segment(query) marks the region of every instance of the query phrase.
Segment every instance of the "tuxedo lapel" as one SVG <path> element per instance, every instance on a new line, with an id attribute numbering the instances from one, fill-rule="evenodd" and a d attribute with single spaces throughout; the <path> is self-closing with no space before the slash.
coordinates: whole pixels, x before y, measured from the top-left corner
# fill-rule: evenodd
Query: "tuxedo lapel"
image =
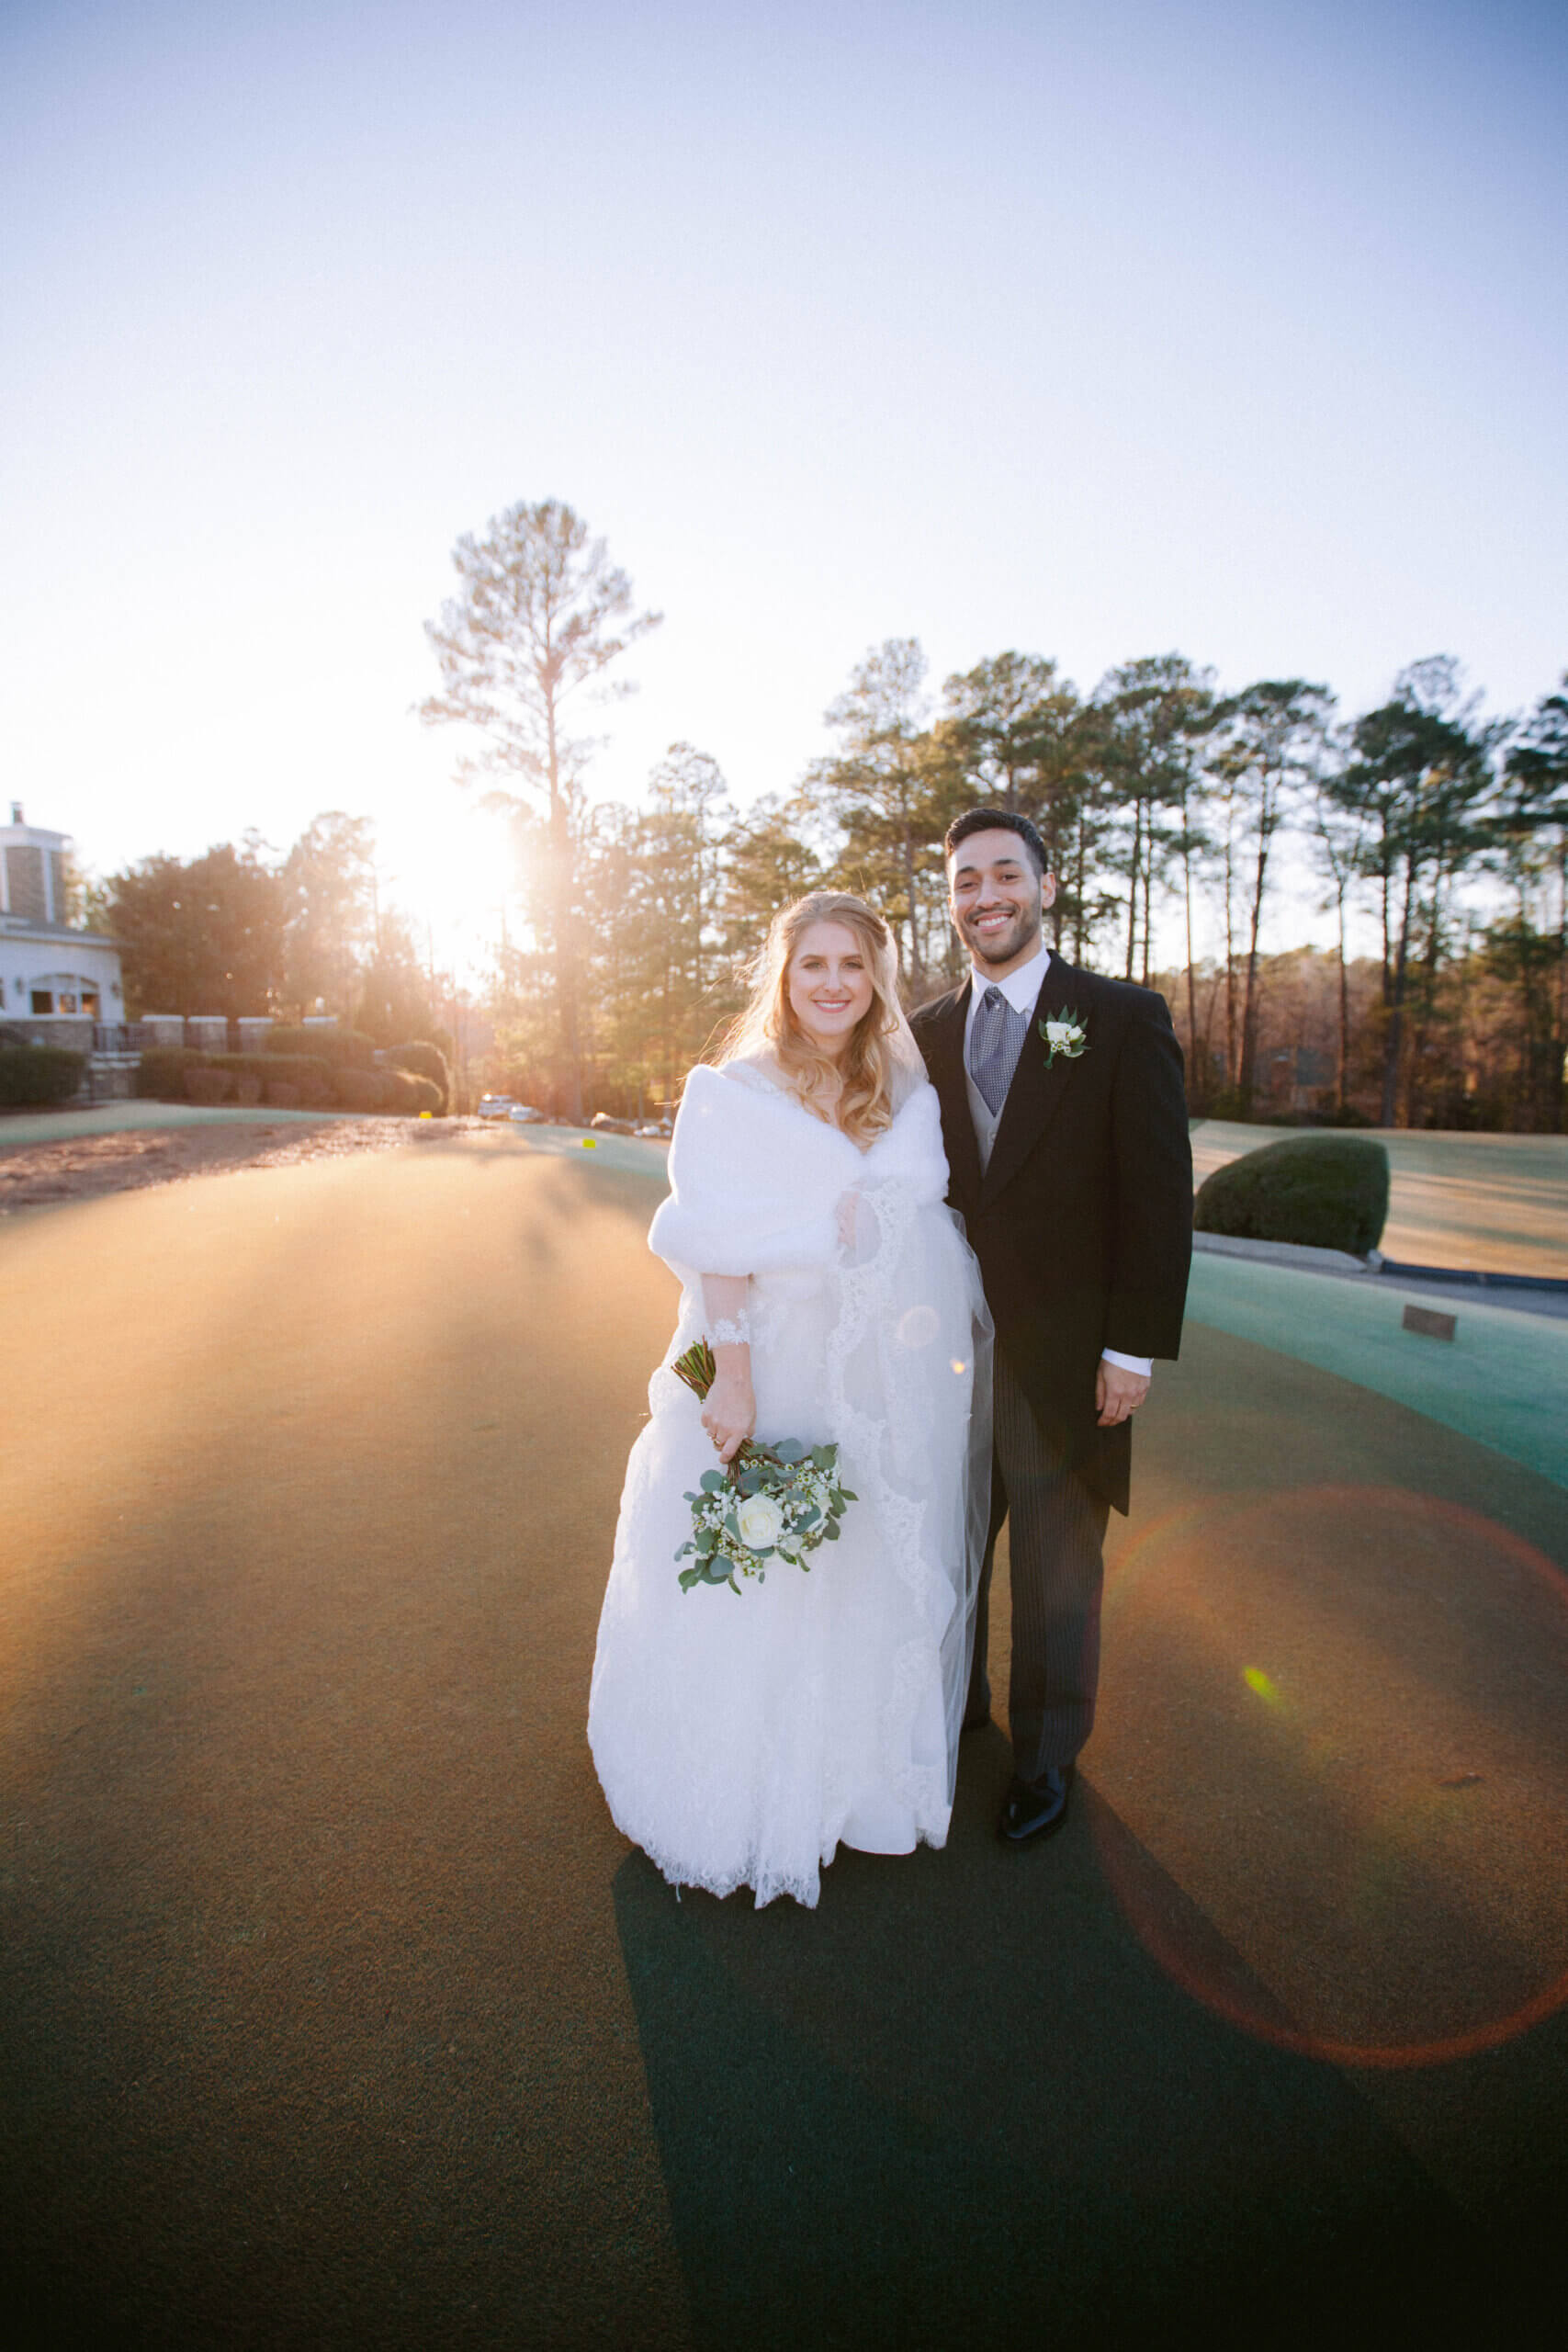
<path id="1" fill-rule="evenodd" d="M 1093 1051 L 1092 1011 L 1083 975 L 1054 956 L 1033 1012 L 1002 1114 L 991 1156 L 981 1184 L 981 1205 L 988 1205 L 1015 1174 L 1053 1120 L 1073 1080 L 1077 1062 L 1057 1052 L 1054 1058 L 1039 1027 L 1040 1021 L 1065 1009 L 1082 1023 L 1089 1039 L 1085 1051 Z"/>
<path id="2" fill-rule="evenodd" d="M 981 1191 L 981 1174 L 978 1150 L 970 1113 L 964 1069 L 964 1050 L 972 982 L 965 980 L 951 1004 L 931 1026 L 931 1051 L 928 1068 L 941 1104 L 953 1192 L 959 1200 L 974 1203 Z"/>

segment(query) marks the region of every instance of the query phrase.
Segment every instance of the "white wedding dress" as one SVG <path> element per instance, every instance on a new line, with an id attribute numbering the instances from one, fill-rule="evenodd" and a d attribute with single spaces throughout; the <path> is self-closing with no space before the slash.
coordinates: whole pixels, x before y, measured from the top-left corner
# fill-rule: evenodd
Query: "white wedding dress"
<path id="1" fill-rule="evenodd" d="M 675 1335 L 649 1389 L 650 1419 L 630 1453 L 598 1640 L 589 1712 L 589 1742 L 614 1819 L 673 1883 L 726 1894 L 750 1884 L 759 1906 L 784 1892 L 811 1906 L 838 1843 L 885 1854 L 945 1842 L 990 1484 L 990 1329 L 975 1260 L 950 1209 L 937 1099 L 922 1070 L 905 1068 L 894 1122 L 863 1153 L 841 1131 L 817 1119 L 761 1065 L 738 1062 L 690 1073 L 670 1149 L 671 1193 L 655 1216 L 649 1239 L 683 1284 Z M 696 1399 L 669 1364 L 705 1332 L 702 1275 L 746 1275 L 758 1435 L 837 1444 L 853 1493 L 838 1542 L 819 1546 L 808 1573 L 774 1559 L 762 1581 L 681 1590 L 676 1554 L 692 1533 L 687 1493 L 717 1460 Z"/>

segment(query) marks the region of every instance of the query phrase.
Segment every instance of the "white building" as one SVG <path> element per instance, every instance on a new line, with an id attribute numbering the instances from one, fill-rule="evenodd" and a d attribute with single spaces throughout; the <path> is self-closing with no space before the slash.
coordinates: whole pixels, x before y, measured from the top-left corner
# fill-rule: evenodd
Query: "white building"
<path id="1" fill-rule="evenodd" d="M 60 1045 L 92 1056 L 94 1091 L 120 1091 L 112 1085 L 112 1067 L 129 1057 L 118 949 L 112 940 L 73 926 L 68 920 L 69 836 L 26 824 L 20 802 L 11 803 L 10 824 L 0 826 L 0 1040 Z"/>

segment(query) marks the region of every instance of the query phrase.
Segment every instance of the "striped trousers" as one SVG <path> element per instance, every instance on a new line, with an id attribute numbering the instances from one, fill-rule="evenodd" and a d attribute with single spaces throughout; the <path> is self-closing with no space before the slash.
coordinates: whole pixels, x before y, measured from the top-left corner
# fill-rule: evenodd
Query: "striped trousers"
<path id="1" fill-rule="evenodd" d="M 1016 1773 L 1026 1781 L 1037 1781 L 1047 1768 L 1070 1765 L 1092 1729 L 1099 1662 L 1103 1544 L 1110 1507 L 1052 1454 L 1003 1350 L 997 1347 L 994 1368 L 994 1444 L 990 1521 L 976 1610 L 974 1662 L 965 1719 L 983 1722 L 991 1703 L 987 1662 L 989 1592 L 996 1544 L 1003 1523 L 1009 1526 L 1012 1623 L 1009 1713 Z"/>

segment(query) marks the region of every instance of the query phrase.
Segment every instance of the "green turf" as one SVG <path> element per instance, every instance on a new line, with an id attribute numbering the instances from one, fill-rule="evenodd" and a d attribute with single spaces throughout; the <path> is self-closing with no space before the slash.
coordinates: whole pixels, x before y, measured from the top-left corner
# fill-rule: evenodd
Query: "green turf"
<path id="1" fill-rule="evenodd" d="M 531 1152 L 547 1158 L 562 1158 L 640 1177 L 665 1189 L 668 1148 L 665 1141 L 544 1125 L 508 1128 L 509 1138 Z"/>
<path id="2" fill-rule="evenodd" d="M 1114 1531 L 1103 1707 L 1075 1814 L 1052 1847 L 1014 1855 L 991 1834 L 1010 1761 L 998 1731 L 967 1739 L 948 1850 L 834 1864 L 818 1913 L 672 1894 L 609 1824 L 583 1740 L 587 1682 L 622 1469 L 671 1321 L 673 1285 L 647 1250 L 648 1146 L 583 1154 L 434 1136 L 419 1149 L 129 1193 L 33 1215 L 0 1229 L 0 1342 L 17 1363 L 1 1460 L 0 2030 L 6 2071 L 4 2290 L 16 2343 L 149 2347 L 816 2346 L 1298 2346 L 1513 2341 L 1555 2276 L 1558 2152 L 1568 2131 L 1568 2037 L 1559 2012 L 1475 2056 L 1393 2073 L 1283 2047 L 1280 2037 L 1402 2039 L 1504 2013 L 1564 1965 L 1562 1718 L 1568 1659 L 1554 1573 L 1568 1564 L 1559 1488 L 1393 1399 L 1201 1323 L 1159 1381 L 1137 1435 L 1136 1519 Z"/>
<path id="3" fill-rule="evenodd" d="M 236 1124 L 265 1124 L 358 1115 L 331 1111 L 303 1111 L 232 1105 L 210 1107 L 136 1100 L 100 1104 L 82 1109 L 9 1112 L 0 1116 L 0 1148 L 73 1140 L 120 1132 Z"/>
<path id="4" fill-rule="evenodd" d="M 1448 1343 L 1403 1329 L 1404 1306 L 1432 1302 L 1385 1279 L 1343 1280 L 1202 1250 L 1195 1255 L 1188 1303 L 1188 1318 L 1265 1344 L 1400 1402 L 1563 1485 L 1568 1485 L 1568 1322 L 1523 1315 L 1467 1299 L 1445 1302 L 1456 1314 L 1456 1338 Z"/>

